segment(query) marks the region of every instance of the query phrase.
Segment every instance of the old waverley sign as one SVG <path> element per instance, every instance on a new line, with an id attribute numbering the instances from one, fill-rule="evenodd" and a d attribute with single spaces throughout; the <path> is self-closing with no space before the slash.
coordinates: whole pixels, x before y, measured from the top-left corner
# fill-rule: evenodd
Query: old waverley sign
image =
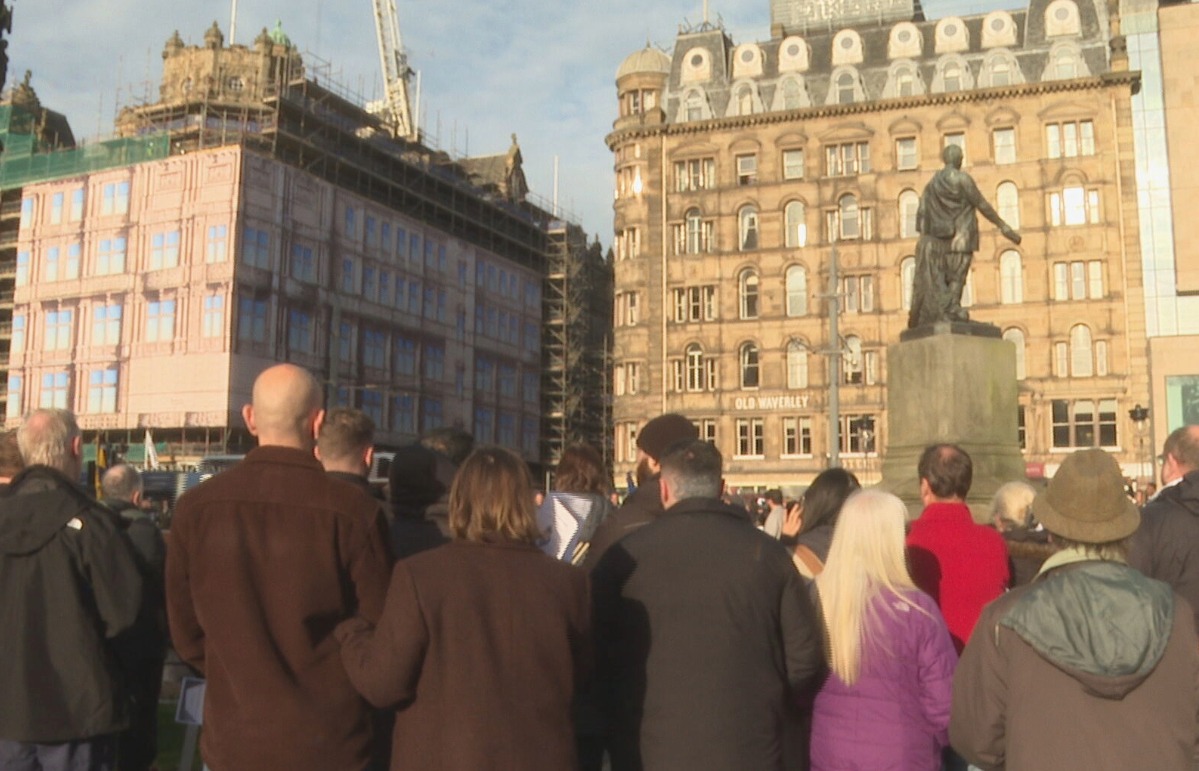
<path id="1" fill-rule="evenodd" d="M 808 409 L 810 398 L 808 394 L 788 394 L 786 395 L 772 395 L 740 396 L 733 399 L 733 411 L 774 411 Z"/>

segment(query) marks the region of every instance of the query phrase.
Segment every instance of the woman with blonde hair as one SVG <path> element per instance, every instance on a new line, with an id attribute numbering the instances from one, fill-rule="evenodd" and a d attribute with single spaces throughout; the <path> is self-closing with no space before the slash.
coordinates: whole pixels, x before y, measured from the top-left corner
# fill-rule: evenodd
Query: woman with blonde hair
<path id="1" fill-rule="evenodd" d="M 941 767 L 941 749 L 947 745 L 952 678 L 957 656 L 944 621 L 933 599 L 916 588 L 905 565 L 904 544 L 905 505 L 895 496 L 875 489 L 853 493 L 842 507 L 825 568 L 815 579 L 826 627 L 826 651 L 831 672 L 815 701 L 811 747 L 812 770 L 835 769 L 935 771 Z"/>
<path id="2" fill-rule="evenodd" d="M 536 543 L 543 538 L 535 519 L 531 479 L 525 462 L 504 448 L 486 447 L 475 450 L 458 470 L 449 495 L 449 522 L 453 538 L 449 543 L 396 563 L 382 616 L 374 629 L 361 618 L 345 622 L 337 629 L 343 663 L 355 688 L 375 707 L 396 709 L 391 769 L 431 768 L 467 771 L 490 768 L 562 770 L 577 767 L 571 712 L 572 695 L 590 660 L 590 612 L 586 574 L 541 552 Z"/>

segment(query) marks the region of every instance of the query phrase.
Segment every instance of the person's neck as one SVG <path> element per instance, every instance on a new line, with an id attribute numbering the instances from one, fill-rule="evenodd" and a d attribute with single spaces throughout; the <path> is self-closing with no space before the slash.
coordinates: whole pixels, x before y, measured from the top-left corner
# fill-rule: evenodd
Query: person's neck
<path id="1" fill-rule="evenodd" d="M 302 438 L 291 436 L 272 436 L 260 434 L 258 438 L 258 445 L 261 447 L 281 447 L 299 450 L 305 452 L 312 453 L 315 446 L 311 441 L 306 441 Z"/>

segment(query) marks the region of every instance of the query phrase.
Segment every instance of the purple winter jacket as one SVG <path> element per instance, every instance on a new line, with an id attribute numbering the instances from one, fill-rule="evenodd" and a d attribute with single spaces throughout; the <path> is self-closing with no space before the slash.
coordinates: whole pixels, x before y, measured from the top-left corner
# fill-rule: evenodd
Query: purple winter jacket
<path id="1" fill-rule="evenodd" d="M 903 595 L 927 613 L 912 608 L 888 593 L 876 596 L 874 633 L 864 643 L 858 681 L 850 687 L 831 672 L 815 701 L 811 742 L 811 770 L 936 771 L 941 767 L 940 749 L 947 745 L 953 673 L 958 659 L 945 623 L 934 601 L 922 592 L 913 590 Z"/>

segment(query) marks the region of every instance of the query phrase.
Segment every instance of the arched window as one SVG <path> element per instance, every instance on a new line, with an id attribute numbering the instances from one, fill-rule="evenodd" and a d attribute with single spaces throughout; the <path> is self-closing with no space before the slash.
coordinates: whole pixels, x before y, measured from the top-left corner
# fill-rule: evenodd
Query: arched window
<path id="1" fill-rule="evenodd" d="M 999 184 L 996 195 L 997 210 L 1000 217 L 1014 229 L 1018 229 L 1020 225 L 1020 214 L 1018 188 L 1012 181 L 1006 181 Z"/>
<path id="2" fill-rule="evenodd" d="M 688 391 L 705 391 L 706 381 L 705 365 L 702 347 L 694 342 L 685 349 L 686 379 L 686 387 Z"/>
<path id="3" fill-rule="evenodd" d="M 691 91 L 686 95 L 684 104 L 685 118 L 688 121 L 696 121 L 704 118 L 703 98 L 699 92 L 695 91 Z"/>
<path id="4" fill-rule="evenodd" d="M 1009 328 L 1003 332 L 1003 339 L 1012 343 L 1015 347 L 1016 369 L 1016 374 L 1017 380 L 1024 380 L 1026 376 L 1025 361 L 1025 338 L 1023 332 L 1017 328 Z"/>
<path id="5" fill-rule="evenodd" d="M 741 345 L 739 350 L 740 384 L 742 389 L 754 389 L 759 387 L 760 376 L 759 348 L 754 342 L 748 342 Z"/>
<path id="6" fill-rule="evenodd" d="M 836 78 L 837 102 L 841 104 L 849 104 L 854 102 L 854 78 L 852 74 L 848 72 L 843 72 Z"/>
<path id="7" fill-rule="evenodd" d="M 1092 340 L 1090 329 L 1085 325 L 1080 324 L 1073 327 L 1070 332 L 1070 365 L 1071 375 L 1075 377 L 1090 377 L 1094 375 Z"/>
<path id="8" fill-rule="evenodd" d="M 917 213 L 919 205 L 919 196 L 914 190 L 904 190 L 899 197 L 900 233 L 900 238 L 914 238 L 918 236 L 917 227 Z"/>
<path id="9" fill-rule="evenodd" d="M 855 239 L 861 236 L 860 212 L 857 199 L 853 194 L 845 194 L 838 200 L 840 238 L 845 239 Z"/>
<path id="10" fill-rule="evenodd" d="M 849 384 L 860 384 L 864 383 L 863 370 L 863 355 L 861 341 L 859 337 L 851 335 L 845 338 L 845 349 L 842 354 L 842 364 L 844 383 Z"/>
<path id="11" fill-rule="evenodd" d="M 751 205 L 746 205 L 741 208 L 738 215 L 739 229 L 739 247 L 742 251 L 758 249 L 759 224 L 758 211 L 756 207 Z"/>
<path id="12" fill-rule="evenodd" d="M 806 347 L 800 341 L 792 340 L 787 344 L 786 357 L 787 387 L 791 389 L 802 389 L 808 387 L 808 355 Z"/>
<path id="13" fill-rule="evenodd" d="M 784 109 L 790 110 L 799 108 L 803 106 L 802 93 L 801 87 L 798 81 L 792 77 L 784 81 L 782 90 L 783 96 L 783 103 Z"/>
<path id="14" fill-rule="evenodd" d="M 807 280 L 805 267 L 794 265 L 788 268 L 785 275 L 786 305 L 786 314 L 790 317 L 805 316 L 808 311 Z"/>
<path id="15" fill-rule="evenodd" d="M 946 92 L 953 92 L 962 90 L 962 71 L 960 65 L 955 62 L 950 62 L 945 65 L 942 75 L 943 89 Z"/>
<path id="16" fill-rule="evenodd" d="M 915 80 L 914 75 L 911 69 L 906 66 L 897 70 L 895 75 L 896 91 L 896 96 L 902 97 L 915 95 Z"/>
<path id="17" fill-rule="evenodd" d="M 759 318 L 759 277 L 756 271 L 750 267 L 740 273 L 738 282 L 739 290 L 740 318 L 745 319 Z"/>
<path id="18" fill-rule="evenodd" d="M 703 237 L 704 231 L 704 224 L 701 211 L 697 208 L 691 208 L 685 214 L 686 254 L 697 254 L 707 250 Z"/>
<path id="19" fill-rule="evenodd" d="M 1022 263 L 1020 254 L 1014 250 L 1007 250 L 1000 256 L 1001 286 L 1001 303 L 1008 304 L 1023 303 L 1023 282 Z"/>
<path id="20" fill-rule="evenodd" d="M 1012 79 L 1011 74 L 1011 68 L 1009 62 L 1005 59 L 997 57 L 992 61 L 990 69 L 990 86 L 1006 86 L 1010 84 Z"/>
<path id="21" fill-rule="evenodd" d="M 909 256 L 900 261 L 901 283 L 901 302 L 903 310 L 911 310 L 915 269 L 915 258 Z"/>
<path id="22" fill-rule="evenodd" d="M 785 208 L 785 247 L 794 248 L 806 246 L 807 239 L 806 208 L 801 201 L 790 201 Z"/>
<path id="23" fill-rule="evenodd" d="M 737 105 L 738 115 L 749 115 L 753 113 L 753 94 L 752 89 L 749 85 L 744 85 L 737 90 Z"/>

